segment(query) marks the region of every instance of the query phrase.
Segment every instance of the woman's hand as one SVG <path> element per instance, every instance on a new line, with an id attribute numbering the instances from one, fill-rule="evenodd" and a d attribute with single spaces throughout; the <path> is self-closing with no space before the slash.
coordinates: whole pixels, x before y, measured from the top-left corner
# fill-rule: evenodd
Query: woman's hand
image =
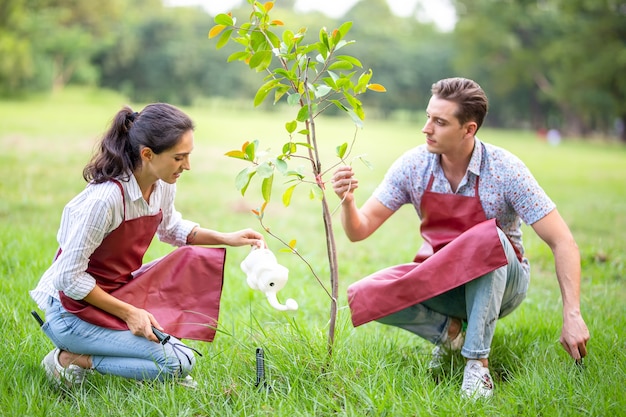
<path id="1" fill-rule="evenodd" d="M 163 332 L 164 330 L 151 313 L 143 309 L 137 308 L 133 308 L 125 318 L 125 321 L 132 333 L 137 336 L 141 336 L 158 343 L 159 342 L 152 330 L 152 325 Z"/>
<path id="2" fill-rule="evenodd" d="M 224 233 L 223 240 L 224 240 L 224 244 L 235 247 L 238 246 L 246 246 L 246 245 L 263 247 L 265 245 L 263 236 L 259 233 L 252 229 L 244 229 L 239 231 L 227 233 Z"/>

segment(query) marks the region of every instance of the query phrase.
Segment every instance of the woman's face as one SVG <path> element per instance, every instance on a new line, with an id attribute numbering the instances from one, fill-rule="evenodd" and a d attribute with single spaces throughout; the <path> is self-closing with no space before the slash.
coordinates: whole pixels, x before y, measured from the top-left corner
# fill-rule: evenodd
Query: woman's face
<path id="1" fill-rule="evenodd" d="M 144 164 L 156 178 L 171 184 L 175 183 L 184 170 L 190 170 L 190 154 L 193 149 L 193 131 L 190 130 L 183 134 L 177 145 L 158 154 L 152 152 L 150 158 Z"/>

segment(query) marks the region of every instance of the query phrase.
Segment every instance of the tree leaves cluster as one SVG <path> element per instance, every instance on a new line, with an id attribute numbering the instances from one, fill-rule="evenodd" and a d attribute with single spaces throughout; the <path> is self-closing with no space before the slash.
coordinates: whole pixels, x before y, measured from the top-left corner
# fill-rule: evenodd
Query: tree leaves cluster
<path id="1" fill-rule="evenodd" d="M 321 28 L 316 39 L 311 42 L 307 27 L 294 31 L 286 27 L 280 34 L 276 29 L 283 26 L 283 21 L 269 17 L 275 3 L 270 1 L 247 0 L 252 10 L 249 14 L 249 21 L 239 24 L 233 14 L 221 14 L 215 17 L 215 25 L 209 32 L 209 38 L 217 38 L 217 48 L 221 49 L 231 41 L 239 48 L 228 57 L 229 62 L 243 61 L 249 69 L 265 74 L 262 85 L 258 89 L 254 98 L 254 105 L 258 106 L 272 95 L 274 104 L 283 99 L 292 109 L 296 117 L 285 124 L 288 138 L 276 156 L 269 151 L 258 152 L 259 140 L 245 142 L 241 148 L 230 151 L 225 155 L 248 162 L 248 166 L 237 175 L 236 186 L 244 195 L 254 176 L 261 178 L 261 192 L 264 203 L 255 213 L 263 227 L 263 215 L 271 197 L 275 174 L 279 173 L 286 177 L 290 185 L 281 197 L 285 206 L 289 206 L 295 188 L 304 184 L 310 184 L 311 198 L 320 199 L 325 232 L 331 291 L 326 290 L 331 300 L 331 310 L 329 323 L 328 352 L 332 353 L 336 322 L 339 281 L 336 249 L 330 209 L 325 193 L 325 177 L 336 165 L 345 164 L 351 148 L 346 142 L 336 147 L 337 162 L 329 168 L 323 168 L 316 127 L 318 116 L 330 108 L 334 108 L 349 115 L 358 130 L 362 126 L 365 115 L 360 96 L 368 90 L 382 92 L 387 91 L 381 84 L 369 82 L 373 75 L 372 69 L 364 70 L 361 61 L 353 55 L 347 55 L 343 48 L 355 43 L 346 37 L 352 26 L 352 22 L 346 22 L 333 29 Z M 302 168 L 290 169 L 289 164 L 296 158 L 309 163 L 311 169 L 309 179 Z M 296 255 L 295 240 L 288 244 L 276 236 Z M 319 283 L 325 288 L 315 271 L 311 268 Z"/>

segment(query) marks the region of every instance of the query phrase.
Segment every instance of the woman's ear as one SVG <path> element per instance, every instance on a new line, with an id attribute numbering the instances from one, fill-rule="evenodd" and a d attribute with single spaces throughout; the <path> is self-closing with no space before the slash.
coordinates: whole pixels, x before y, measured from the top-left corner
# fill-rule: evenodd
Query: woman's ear
<path id="1" fill-rule="evenodd" d="M 140 151 L 140 156 L 142 160 L 149 161 L 151 160 L 154 154 L 152 150 L 151 149 L 147 147 L 143 147 Z"/>

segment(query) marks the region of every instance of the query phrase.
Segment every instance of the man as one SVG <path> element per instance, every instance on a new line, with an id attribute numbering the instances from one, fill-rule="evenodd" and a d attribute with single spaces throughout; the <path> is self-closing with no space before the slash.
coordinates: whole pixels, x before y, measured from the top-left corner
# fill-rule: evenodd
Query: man
<path id="1" fill-rule="evenodd" d="M 579 362 L 587 354 L 586 345 L 589 333 L 580 311 L 580 255 L 572 234 L 552 202 L 521 160 L 503 149 L 482 142 L 475 136 L 487 112 L 487 97 L 479 85 L 470 79 L 452 78 L 439 81 L 432 86 L 432 95 L 427 108 L 427 121 L 422 131 L 426 137 L 426 143 L 408 151 L 391 166 L 383 181 L 361 208 L 357 208 L 353 195 L 359 184 L 350 166 L 340 167 L 332 178 L 334 191 L 342 200 L 341 220 L 344 229 L 351 242 L 367 238 L 404 204 L 413 204 L 421 220 L 420 230 L 424 243 L 413 262 L 384 269 L 353 284 L 348 288 L 348 298 L 355 327 L 373 320 L 408 330 L 435 344 L 431 366 L 438 366 L 444 351 L 458 349 L 467 360 L 461 393 L 468 398 L 489 397 L 493 394 L 493 384 L 488 367 L 488 358 L 497 320 L 513 311 L 525 297 L 530 277 L 530 267 L 522 244 L 521 221 L 528 223 L 552 250 L 563 301 L 563 325 L 560 342 L 572 358 Z"/>

